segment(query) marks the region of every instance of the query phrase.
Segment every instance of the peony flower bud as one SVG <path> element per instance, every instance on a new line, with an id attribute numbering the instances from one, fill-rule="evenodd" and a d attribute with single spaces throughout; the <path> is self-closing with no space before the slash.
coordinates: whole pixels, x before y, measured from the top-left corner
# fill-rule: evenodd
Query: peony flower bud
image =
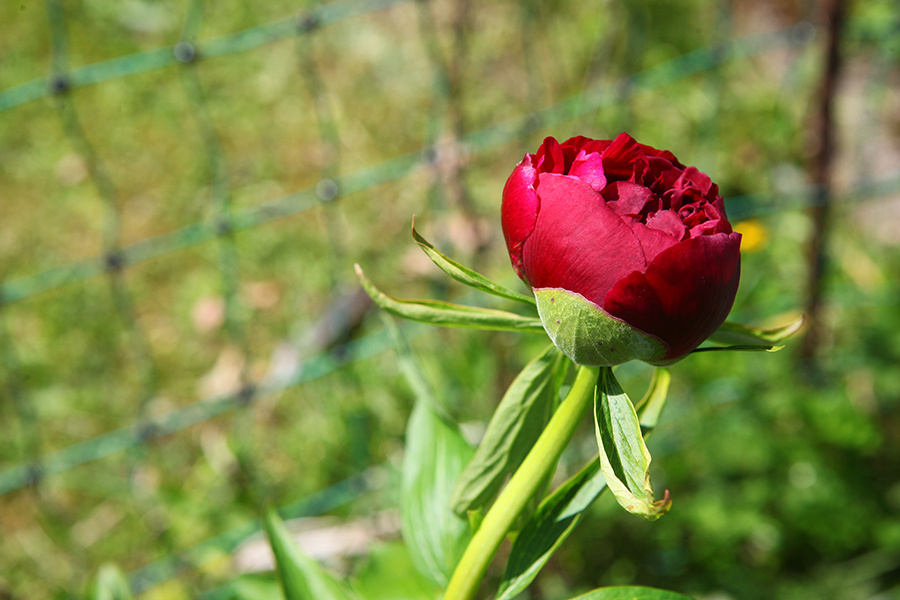
<path id="1" fill-rule="evenodd" d="M 578 364 L 609 366 L 637 359 L 657 364 L 673 362 L 693 350 L 723 323 L 732 306 L 738 286 L 740 267 L 740 234 L 733 232 L 717 187 L 706 174 L 680 163 L 672 153 L 642 145 L 623 132 L 614 141 L 574 137 L 561 144 L 549 136 L 535 154 L 527 154 L 510 175 L 503 192 L 502 224 L 512 264 L 519 276 L 534 290 L 543 326 L 557 346 Z"/>

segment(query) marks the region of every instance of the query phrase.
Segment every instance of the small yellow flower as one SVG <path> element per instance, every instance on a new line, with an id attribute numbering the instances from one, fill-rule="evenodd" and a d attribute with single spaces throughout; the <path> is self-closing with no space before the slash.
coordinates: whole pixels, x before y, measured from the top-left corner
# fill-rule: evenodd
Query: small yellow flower
<path id="1" fill-rule="evenodd" d="M 734 225 L 733 230 L 742 235 L 741 246 L 741 250 L 745 252 L 758 252 L 765 248 L 767 244 L 769 236 L 768 231 L 760 221 L 753 219 L 740 222 Z"/>

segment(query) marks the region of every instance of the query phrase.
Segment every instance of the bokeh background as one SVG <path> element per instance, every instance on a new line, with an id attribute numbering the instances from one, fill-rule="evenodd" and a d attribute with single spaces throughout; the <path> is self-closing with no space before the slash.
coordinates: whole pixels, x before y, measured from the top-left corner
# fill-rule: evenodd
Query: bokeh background
<path id="1" fill-rule="evenodd" d="M 614 138 L 622 130 L 709 173 L 720 186 L 731 219 L 743 234 L 743 276 L 732 318 L 760 326 L 780 325 L 806 311 L 813 324 L 778 354 L 705 353 L 676 365 L 668 407 L 650 443 L 656 488 L 671 490 L 675 508 L 655 524 L 626 515 L 610 497 L 601 498 L 531 588 L 530 598 L 558 600 L 601 585 L 633 583 L 663 587 L 709 600 L 900 598 L 900 6 L 889 0 L 826 2 L 791 0 L 603 0 L 599 1 L 341 0 L 326 3 L 274 0 L 8 0 L 0 9 L 0 598 L 79 598 L 101 564 L 118 564 L 138 598 L 273 598 L 278 593 L 256 520 L 264 502 L 281 507 L 306 548 L 372 598 L 416 597 L 429 587 L 416 576 L 399 540 L 397 484 L 405 424 L 412 402 L 382 318 L 358 290 L 353 262 L 391 294 L 513 308 L 467 292 L 433 267 L 409 237 L 410 220 L 446 254 L 514 287 L 499 225 L 500 194 L 508 172 L 546 136 Z M 403 327 L 435 390 L 474 441 L 514 374 L 547 342 L 539 336 Z M 597 451 L 587 422 L 561 462 L 560 476 L 570 473 Z M 649 369 L 633 363 L 619 370 L 625 387 L 638 396 Z"/>

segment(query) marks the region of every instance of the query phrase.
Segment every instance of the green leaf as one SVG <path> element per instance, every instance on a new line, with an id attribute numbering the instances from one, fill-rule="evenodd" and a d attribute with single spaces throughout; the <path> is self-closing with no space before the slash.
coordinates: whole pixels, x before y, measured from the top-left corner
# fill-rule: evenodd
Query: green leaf
<path id="1" fill-rule="evenodd" d="M 669 591 L 646 587 L 630 586 L 616 586 L 614 587 L 600 588 L 572 599 L 573 600 L 692 600 L 689 597 Z"/>
<path id="2" fill-rule="evenodd" d="M 423 371 L 412 352 L 407 340 L 400 331 L 395 321 L 386 315 L 382 315 L 382 321 L 394 344 L 399 368 L 415 398 L 427 402 L 446 420 L 450 420 L 434 394 L 431 385 L 424 376 Z"/>
<path id="3" fill-rule="evenodd" d="M 524 295 L 492 281 L 480 274 L 454 261 L 436 249 L 415 230 L 415 218 L 413 218 L 412 231 L 413 238 L 433 262 L 442 270 L 455 280 L 481 291 L 505 298 L 514 300 L 535 306 L 534 297 Z"/>
<path id="4" fill-rule="evenodd" d="M 606 479 L 607 484 L 621 506 L 630 512 L 649 520 L 655 520 L 670 510 L 671 500 L 667 490 L 663 499 L 655 502 L 649 476 L 650 455 L 644 442 L 638 417 L 630 400 L 621 388 L 609 367 L 601 370 L 595 397 L 595 431 L 600 452 L 601 468 Z"/>
<path id="5" fill-rule="evenodd" d="M 467 518 L 469 522 L 471 530 L 473 535 L 477 532 L 481 525 L 484 519 L 485 514 L 482 509 L 474 509 L 466 513 Z"/>
<path id="6" fill-rule="evenodd" d="M 129 580 L 125 575 L 117 566 L 111 564 L 107 564 L 100 567 L 89 589 L 87 596 L 88 600 L 132 600 L 132 595 Z"/>
<path id="7" fill-rule="evenodd" d="M 634 408 L 639 418 L 639 422 L 646 438 L 651 430 L 655 428 L 658 423 L 662 410 L 666 402 L 671 375 L 670 371 L 666 368 L 656 368 L 646 393 Z"/>
<path id="8" fill-rule="evenodd" d="M 371 548 L 363 565 L 357 570 L 352 587 L 366 600 L 435 600 L 441 591 L 431 580 L 420 573 L 413 564 L 406 547 L 400 541 L 377 545 Z"/>
<path id="9" fill-rule="evenodd" d="M 525 590 L 557 549 L 579 522 L 582 514 L 607 487 L 601 470 L 599 458 L 595 457 L 580 471 L 543 501 L 533 517 L 524 527 L 515 540 L 509 557 L 497 600 L 509 600 Z M 656 426 L 666 399 L 670 377 L 669 369 L 657 368 L 643 399 L 639 402 L 636 410 L 646 438 Z"/>
<path id="10" fill-rule="evenodd" d="M 691 351 L 691 353 L 711 352 L 732 351 L 745 351 L 768 352 L 777 352 L 784 348 L 783 344 L 778 346 L 764 345 L 748 344 L 746 345 L 718 346 L 704 347 L 697 348 Z"/>
<path id="11" fill-rule="evenodd" d="M 402 468 L 401 507 L 402 532 L 412 559 L 418 569 L 442 587 L 446 585 L 471 536 L 468 520 L 457 517 L 451 509 L 450 500 L 454 486 L 465 465 L 474 452 L 455 426 L 444 420 L 432 407 L 428 400 L 420 398 L 416 402 L 407 427 L 406 444 Z"/>
<path id="12" fill-rule="evenodd" d="M 263 524 L 270 541 L 282 587 L 286 600 L 350 600 L 354 597 L 336 580 L 322 569 L 316 561 L 304 554 L 296 544 L 276 511 L 270 508 L 263 515 Z"/>
<path id="13" fill-rule="evenodd" d="M 276 573 L 252 573 L 242 575 L 232 580 L 217 592 L 208 596 L 205 600 L 284 600 L 284 596 Z"/>
<path id="14" fill-rule="evenodd" d="M 509 600 L 525 590 L 552 555 L 573 529 L 580 519 L 582 513 L 606 487 L 605 481 L 600 469 L 599 461 L 595 458 L 542 502 L 533 516 L 517 536 L 507 563 L 497 600 Z"/>
<path id="15" fill-rule="evenodd" d="M 406 444 L 402 468 L 401 489 L 401 520 L 403 536 L 411 559 L 418 570 L 441 587 L 445 587 L 471 536 L 471 530 L 467 520 L 459 518 L 451 511 L 450 498 L 455 484 L 466 463 L 470 460 L 474 452 L 455 426 L 444 414 L 400 331 L 388 320 L 388 328 L 396 342 L 398 360 L 402 370 L 416 397 L 416 403 L 407 425 Z"/>
<path id="16" fill-rule="evenodd" d="M 484 508 L 495 496 L 508 476 L 517 469 L 540 435 L 552 415 L 559 396 L 559 387 L 570 362 L 552 345 L 525 367 L 508 388 L 489 423 L 483 439 L 458 481 L 452 499 L 453 511 L 462 516 L 472 510 Z"/>
<path id="17" fill-rule="evenodd" d="M 725 345 L 765 345 L 774 346 L 798 332 L 802 327 L 805 321 L 805 316 L 801 316 L 785 326 L 771 329 L 763 329 L 751 327 L 743 324 L 727 321 L 721 325 L 717 331 L 709 338 L 712 342 Z"/>
<path id="18" fill-rule="evenodd" d="M 466 306 L 431 300 L 409 300 L 393 298 L 378 290 L 357 264 L 355 269 L 362 286 L 377 305 L 390 314 L 399 317 L 438 326 L 524 332 L 544 332 L 539 318 L 526 317 L 500 310 Z"/>

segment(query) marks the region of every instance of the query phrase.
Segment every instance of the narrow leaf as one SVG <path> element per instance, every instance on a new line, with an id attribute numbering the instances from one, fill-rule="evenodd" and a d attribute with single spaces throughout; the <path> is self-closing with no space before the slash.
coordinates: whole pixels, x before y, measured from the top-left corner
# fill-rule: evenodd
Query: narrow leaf
<path id="1" fill-rule="evenodd" d="M 665 368 L 656 368 L 652 379 L 644 396 L 636 405 L 635 410 L 639 417 L 639 423 L 644 432 L 645 439 L 650 431 L 656 427 L 667 398 L 668 390 L 671 377 L 670 371 Z"/>
<path id="2" fill-rule="evenodd" d="M 363 287 L 376 304 L 390 314 L 399 317 L 438 326 L 525 332 L 545 332 L 539 318 L 527 317 L 504 311 L 460 305 L 435 300 L 409 300 L 393 298 L 378 290 L 364 274 L 359 265 L 355 265 L 356 273 Z"/>
<path id="3" fill-rule="evenodd" d="M 467 520 L 456 516 L 451 509 L 450 498 L 458 477 L 474 452 L 453 423 L 445 416 L 408 345 L 397 328 L 390 323 L 388 328 L 395 339 L 398 358 L 403 372 L 416 397 L 416 403 L 407 425 L 406 444 L 402 467 L 401 490 L 401 521 L 403 537 L 413 563 L 420 572 L 442 587 L 446 585 L 471 537 L 471 529 Z"/>
<path id="4" fill-rule="evenodd" d="M 726 321 L 709 339 L 716 343 L 726 345 L 755 345 L 759 344 L 776 345 L 799 331 L 805 322 L 805 316 L 801 316 L 785 326 L 771 329 L 761 329 L 730 321 Z"/>
<path id="5" fill-rule="evenodd" d="M 527 364 L 508 388 L 489 423 L 483 439 L 473 457 L 464 470 L 455 488 L 452 501 L 453 511 L 462 516 L 472 510 L 484 508 L 495 496 L 508 476 L 517 469 L 540 435 L 553 413 L 559 393 L 559 386 L 562 379 L 558 374 L 566 371 L 569 361 L 551 344 L 543 353 Z"/>
<path id="6" fill-rule="evenodd" d="M 362 565 L 356 568 L 353 580 L 355 591 L 366 600 L 437 600 L 440 591 L 432 581 L 421 574 L 413 564 L 407 549 L 403 543 L 398 541 L 393 541 L 382 544 L 372 545 Z"/>
<path id="7" fill-rule="evenodd" d="M 649 520 L 655 520 L 669 510 L 671 503 L 667 490 L 663 499 L 655 502 L 649 476 L 650 455 L 644 442 L 638 417 L 630 400 L 621 388 L 609 368 L 605 368 L 601 370 L 595 397 L 595 431 L 600 451 L 601 468 L 606 479 L 607 484 L 621 506 L 630 512 Z"/>
<path id="8" fill-rule="evenodd" d="M 382 321 L 394 344 L 399 368 L 416 399 L 427 401 L 444 419 L 449 421 L 449 416 L 445 414 L 443 406 L 439 404 L 432 387 L 424 375 L 423 370 L 416 359 L 408 342 L 397 326 L 396 321 L 386 315 L 382 315 Z"/>
<path id="9" fill-rule="evenodd" d="M 595 458 L 542 502 L 533 516 L 517 536 L 507 563 L 497 600 L 510 600 L 525 590 L 559 546 L 574 528 L 582 513 L 605 488 L 606 484 L 600 469 L 599 461 Z"/>
<path id="10" fill-rule="evenodd" d="M 778 352 L 785 347 L 782 345 L 776 346 L 768 345 L 746 344 L 744 345 L 720 346 L 701 347 L 692 350 L 691 353 L 711 352 L 734 351 Z"/>
<path id="11" fill-rule="evenodd" d="M 596 456 L 580 471 L 543 501 L 533 517 L 524 527 L 516 538 L 511 551 L 497 600 L 509 600 L 525 590 L 557 549 L 579 522 L 582 514 L 607 487 L 601 470 L 599 460 Z M 645 436 L 648 436 L 657 423 L 666 399 L 670 375 L 667 369 L 657 368 L 644 398 L 638 404 L 637 411 Z"/>
<path id="12" fill-rule="evenodd" d="M 646 587 L 630 586 L 614 586 L 616 587 L 599 588 L 571 600 L 692 600 L 689 597 L 669 591 Z"/>
<path id="13" fill-rule="evenodd" d="M 276 573 L 267 572 L 265 573 L 248 573 L 233 579 L 216 593 L 206 596 L 204 600 L 284 600 L 284 596 Z"/>
<path id="14" fill-rule="evenodd" d="M 412 231 L 413 238 L 433 262 L 442 270 L 454 279 L 473 288 L 498 296 L 529 304 L 536 305 L 533 297 L 524 295 L 492 281 L 480 274 L 454 261 L 436 249 L 415 230 L 415 218 L 413 218 Z"/>
<path id="15" fill-rule="evenodd" d="M 352 596 L 342 587 L 340 583 L 322 569 L 316 561 L 304 554 L 296 544 L 275 509 L 269 509 L 264 513 L 263 522 L 275 559 L 278 573 L 286 600 L 351 600 Z"/>
<path id="16" fill-rule="evenodd" d="M 473 452 L 456 427 L 442 419 L 426 399 L 418 399 L 408 424 L 402 471 L 401 502 L 401 516 L 403 537 L 415 566 L 440 586 L 445 587 L 471 536 L 468 520 L 456 516 L 451 509 L 450 500 L 456 481 Z"/>
<path id="17" fill-rule="evenodd" d="M 111 564 L 107 564 L 100 567 L 89 589 L 87 596 L 88 600 L 132 600 L 133 597 L 128 579 L 122 571 L 116 566 Z"/>

